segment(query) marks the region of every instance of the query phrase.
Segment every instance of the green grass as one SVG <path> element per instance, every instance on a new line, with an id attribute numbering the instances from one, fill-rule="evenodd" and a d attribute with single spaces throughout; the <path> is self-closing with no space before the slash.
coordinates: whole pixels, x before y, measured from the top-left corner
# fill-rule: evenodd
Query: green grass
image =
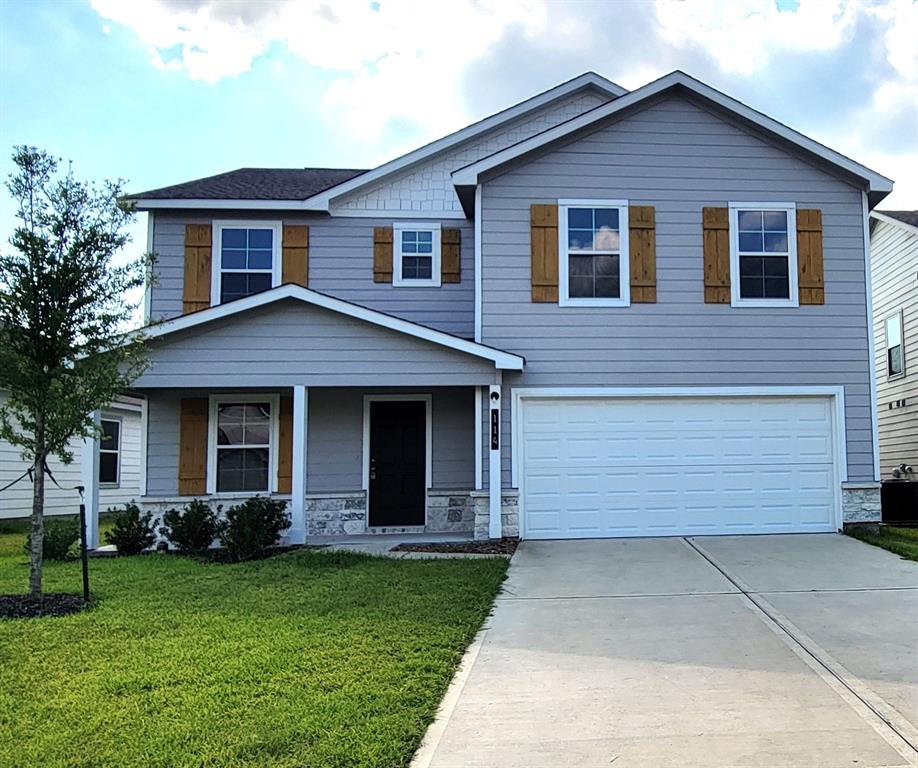
<path id="1" fill-rule="evenodd" d="M 229 566 L 162 554 L 91 560 L 95 608 L 76 616 L 0 621 L 0 766 L 305 766 L 407 767 L 464 650 L 487 615 L 508 567 L 504 559 L 446 560 L 393 560 L 343 553 L 303 550 L 252 563 Z M 24 532 L 5 524 L 0 536 L 0 593 L 24 592 L 28 568 L 21 548 Z M 48 563 L 44 577 L 47 591 L 79 591 L 79 563 Z"/>
<path id="2" fill-rule="evenodd" d="M 854 526 L 847 532 L 853 537 L 872 545 L 880 547 L 913 561 L 918 561 L 918 529 L 884 526 L 880 528 L 878 533 L 873 533 L 868 530 Z"/>

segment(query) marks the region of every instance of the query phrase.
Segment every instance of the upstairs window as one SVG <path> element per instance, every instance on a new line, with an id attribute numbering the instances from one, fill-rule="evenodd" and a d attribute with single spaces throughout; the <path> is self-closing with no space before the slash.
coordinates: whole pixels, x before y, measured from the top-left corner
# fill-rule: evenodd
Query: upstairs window
<path id="1" fill-rule="evenodd" d="M 561 200 L 559 204 L 559 296 L 561 305 L 608 306 L 627 306 L 629 302 L 628 247 L 628 202 L 618 201 L 593 201 Z"/>
<path id="2" fill-rule="evenodd" d="M 120 478 L 121 421 L 116 419 L 101 419 L 101 433 L 99 447 L 99 483 L 108 486 L 118 486 Z"/>
<path id="3" fill-rule="evenodd" d="M 730 204 L 731 281 L 733 305 L 770 306 L 796 306 L 798 302 L 795 210 L 793 205 L 771 206 L 767 207 L 750 204 Z"/>
<path id="4" fill-rule="evenodd" d="M 393 226 L 394 244 L 394 258 L 393 285 L 404 286 L 441 286 L 441 233 L 439 225 L 399 223 Z"/>
<path id="5" fill-rule="evenodd" d="M 901 312 L 897 312 L 886 319 L 885 323 L 887 376 L 891 378 L 904 375 L 905 367 L 903 340 L 903 320 Z"/>
<path id="6" fill-rule="evenodd" d="M 217 256 L 214 273 L 216 284 L 212 295 L 218 297 L 221 304 L 267 290 L 279 284 L 280 261 L 278 253 L 280 225 L 275 223 L 250 222 L 246 223 L 216 223 L 217 239 Z"/>

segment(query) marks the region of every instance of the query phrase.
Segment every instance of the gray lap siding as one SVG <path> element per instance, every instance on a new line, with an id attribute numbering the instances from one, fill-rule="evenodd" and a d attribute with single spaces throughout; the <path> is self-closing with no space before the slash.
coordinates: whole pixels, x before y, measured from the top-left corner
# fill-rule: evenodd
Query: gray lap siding
<path id="1" fill-rule="evenodd" d="M 861 190 L 685 99 L 673 97 L 521 162 L 485 181 L 482 188 L 482 342 L 526 357 L 524 373 L 504 373 L 505 392 L 513 387 L 552 386 L 664 387 L 669 386 L 844 386 L 849 481 L 873 480 L 873 464 Z M 553 202 L 561 198 L 607 198 L 656 207 L 657 303 L 619 308 L 573 308 L 530 301 L 530 204 Z M 793 308 L 737 308 L 703 303 L 702 208 L 740 202 L 789 202 L 823 211 L 826 304 Z M 510 440 L 503 440 L 503 485 L 510 486 Z M 509 396 L 504 398 L 504 435 L 509 435 Z"/>
<path id="2" fill-rule="evenodd" d="M 474 388 L 444 388 L 432 387 L 391 389 L 317 388 L 309 391 L 309 409 L 306 493 L 310 494 L 358 492 L 363 488 L 363 397 L 368 394 L 432 394 L 432 490 L 471 491 L 474 487 Z M 149 417 L 147 461 L 147 497 L 175 496 L 178 492 L 180 402 L 182 397 L 207 396 L 207 392 L 185 392 L 162 390 L 149 393 Z M 259 392 L 290 394 L 287 390 L 267 387 Z"/>
<path id="3" fill-rule="evenodd" d="M 158 282 L 151 289 L 150 313 L 154 322 L 182 314 L 185 224 L 210 224 L 215 220 L 274 220 L 289 224 L 305 224 L 309 226 L 309 288 L 324 293 L 442 331 L 467 338 L 473 336 L 474 292 L 474 236 L 472 223 L 462 220 L 441 220 L 442 228 L 460 228 L 461 281 L 436 287 L 394 287 L 390 284 L 373 282 L 373 227 L 392 227 L 394 219 L 331 217 L 305 213 L 260 211 L 254 213 L 210 211 L 195 212 L 159 211 L 154 214 L 153 249 L 157 256 L 155 270 Z"/>

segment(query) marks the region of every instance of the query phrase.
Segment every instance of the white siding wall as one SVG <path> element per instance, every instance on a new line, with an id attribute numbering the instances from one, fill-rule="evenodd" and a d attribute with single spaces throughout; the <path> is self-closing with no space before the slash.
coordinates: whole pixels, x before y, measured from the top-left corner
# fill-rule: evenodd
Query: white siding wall
<path id="1" fill-rule="evenodd" d="M 890 479 L 892 470 L 901 463 L 909 464 L 918 470 L 918 233 L 883 221 L 874 224 L 871 240 L 872 281 L 878 400 L 878 419 L 881 479 Z M 901 311 L 903 316 L 903 333 L 905 356 L 905 377 L 891 379 L 887 376 L 885 321 L 892 313 Z"/>
<path id="2" fill-rule="evenodd" d="M 141 422 L 139 411 L 117 409 L 103 410 L 103 418 L 120 419 L 122 425 L 120 482 L 117 487 L 100 487 L 100 510 L 104 512 L 109 506 L 116 506 L 139 497 Z M 31 514 L 32 486 L 27 477 L 0 494 L 0 519 L 26 517 Z M 70 446 L 75 460 L 67 466 L 52 456 L 48 463 L 50 469 L 58 483 L 65 488 L 72 488 L 81 483 L 81 455 L 82 441 L 74 440 Z M 46 496 L 45 513 L 49 515 L 78 514 L 79 494 L 75 491 L 61 491 L 46 477 Z M 19 448 L 0 439 L 0 489 L 27 469 L 27 463 L 21 459 Z M 0 392 L 0 402 L 6 396 Z"/>

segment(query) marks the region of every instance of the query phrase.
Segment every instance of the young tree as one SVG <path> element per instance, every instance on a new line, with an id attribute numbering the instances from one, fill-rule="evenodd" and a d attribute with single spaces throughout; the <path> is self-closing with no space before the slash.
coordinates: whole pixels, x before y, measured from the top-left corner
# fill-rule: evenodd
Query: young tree
<path id="1" fill-rule="evenodd" d="M 67 445 L 72 438 L 94 435 L 90 413 L 106 404 L 133 381 L 144 366 L 144 337 L 124 335 L 136 307 L 126 300 L 126 292 L 143 285 L 147 256 L 116 267 L 112 257 L 130 240 L 124 226 L 133 218 L 132 210 L 118 202 L 123 182 L 105 182 L 99 186 L 77 180 L 70 169 L 61 174 L 57 159 L 34 147 L 16 146 L 12 157 L 17 169 L 6 182 L 19 220 L 9 241 L 15 252 L 0 255 L 0 388 L 7 392 L 6 404 L 0 408 L 0 436 L 22 448 L 22 455 L 32 466 L 33 496 L 31 523 L 29 594 L 37 599 L 42 593 L 43 520 L 46 458 L 54 454 L 67 464 L 73 459 Z"/>

